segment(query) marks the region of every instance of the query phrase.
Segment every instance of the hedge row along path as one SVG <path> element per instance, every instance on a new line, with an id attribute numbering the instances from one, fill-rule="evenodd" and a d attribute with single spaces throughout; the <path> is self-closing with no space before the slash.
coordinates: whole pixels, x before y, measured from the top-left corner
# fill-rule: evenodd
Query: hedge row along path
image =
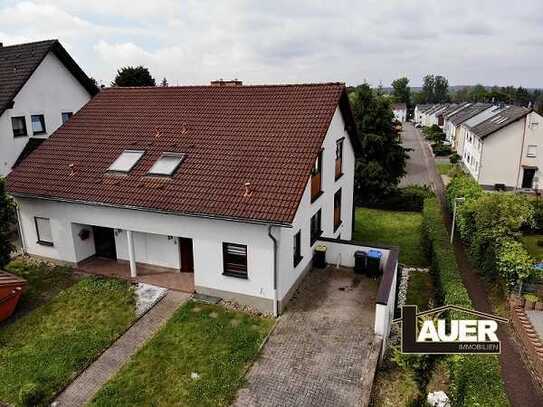
<path id="1" fill-rule="evenodd" d="M 501 372 L 512 407 L 543 406 L 543 393 L 533 377 L 529 369 L 524 363 L 519 346 L 513 339 L 510 328 L 502 325 L 497 332 L 501 343 L 502 351 L 500 356 Z M 488 313 L 493 312 L 484 283 L 469 261 L 462 242 L 456 239 L 454 243 L 455 253 L 459 269 L 462 273 L 464 284 L 468 291 L 473 304 L 476 310 Z M 445 188 L 429 151 L 420 132 L 409 123 L 404 125 L 404 143 L 409 140 L 410 147 L 416 149 L 410 153 L 411 159 L 421 160 L 426 168 L 427 173 L 438 198 L 444 209 L 444 213 L 447 213 L 445 194 Z M 450 231 L 451 219 L 445 215 L 445 221 Z M 413 143 L 414 138 L 417 142 Z"/>

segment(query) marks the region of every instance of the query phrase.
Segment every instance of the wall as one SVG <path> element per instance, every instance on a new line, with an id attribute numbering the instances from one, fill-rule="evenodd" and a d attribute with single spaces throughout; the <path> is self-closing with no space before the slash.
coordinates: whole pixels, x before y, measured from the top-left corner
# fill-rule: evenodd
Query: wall
<path id="1" fill-rule="evenodd" d="M 278 295 L 280 299 L 290 294 L 291 289 L 311 266 L 312 257 L 315 244 L 310 246 L 310 218 L 321 208 L 323 237 L 338 237 L 345 240 L 350 240 L 352 236 L 352 218 L 355 158 L 354 151 L 348 135 L 345 130 L 345 126 L 340 110 L 336 109 L 322 147 L 323 151 L 322 186 L 323 193 L 315 202 L 311 203 L 310 182 L 308 173 L 308 182 L 305 189 L 291 228 L 274 228 L 274 234 L 279 240 L 278 255 L 279 259 L 278 268 Z M 342 225 L 334 232 L 333 220 L 334 194 L 340 187 L 342 191 L 342 202 L 341 213 Z M 336 141 L 345 136 L 343 144 L 343 176 L 335 181 L 335 165 Z M 297 266 L 293 266 L 293 238 L 297 231 L 301 231 L 301 254 L 303 258 Z"/>
<path id="2" fill-rule="evenodd" d="M 47 133 L 38 137 L 49 137 L 62 123 L 61 112 L 76 112 L 91 99 L 89 94 L 57 58 L 54 54 L 49 53 L 35 71 L 14 99 L 14 107 L 5 111 L 0 117 L 0 175 L 7 175 L 15 161 L 22 151 L 32 133 L 31 114 L 44 114 Z M 29 136 L 14 138 L 12 128 L 11 117 L 26 116 L 26 125 Z"/>
<path id="3" fill-rule="evenodd" d="M 66 203 L 35 199 L 24 199 L 18 198 L 18 202 L 25 247 L 28 253 L 74 263 L 83 260 L 93 248 L 76 248 L 78 228 L 72 228 L 72 224 L 100 226 L 160 235 L 192 238 L 194 246 L 194 285 L 266 299 L 273 299 L 273 249 L 272 242 L 267 233 L 267 226 L 183 216 L 171 215 L 116 208 Z M 222 241 L 248 245 L 248 280 L 233 277 L 223 276 Z M 36 243 L 37 238 L 34 223 L 34 215 L 50 218 L 54 247 L 43 246 Z M 123 253 L 122 243 L 118 245 L 118 251 Z"/>
<path id="4" fill-rule="evenodd" d="M 169 238 L 165 235 L 135 232 L 133 235 L 134 246 L 136 255 L 136 262 L 161 266 L 180 270 L 180 252 L 177 238 Z M 115 241 L 117 252 L 117 257 L 122 260 L 129 260 L 127 236 L 126 231 L 119 231 L 115 233 Z"/>

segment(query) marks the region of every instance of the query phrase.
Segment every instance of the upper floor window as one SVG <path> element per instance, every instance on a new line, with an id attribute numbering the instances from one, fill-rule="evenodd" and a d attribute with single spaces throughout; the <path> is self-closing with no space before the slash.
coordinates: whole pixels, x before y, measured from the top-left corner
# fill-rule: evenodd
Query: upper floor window
<path id="1" fill-rule="evenodd" d="M 129 150 L 124 150 L 121 154 L 110 166 L 108 169 L 109 171 L 124 172 L 129 172 L 141 158 L 145 151 Z"/>
<path id="2" fill-rule="evenodd" d="M 69 121 L 73 114 L 72 112 L 63 112 L 61 116 L 62 118 L 62 124 L 64 124 L 68 121 Z"/>
<path id="3" fill-rule="evenodd" d="M 34 135 L 38 135 L 47 133 L 46 132 L 45 121 L 44 115 L 42 114 L 39 114 L 35 115 L 31 115 L 32 130 Z"/>
<path id="4" fill-rule="evenodd" d="M 248 279 L 247 264 L 247 246 L 245 245 L 230 243 L 223 243 L 223 274 L 234 277 L 243 278 Z"/>
<path id="5" fill-rule="evenodd" d="M 342 223 L 341 218 L 341 189 L 339 189 L 334 195 L 334 231 L 336 231 L 341 224 Z"/>
<path id="6" fill-rule="evenodd" d="M 312 216 L 311 221 L 310 227 L 311 247 L 315 242 L 319 237 L 320 237 L 322 233 L 321 218 L 321 209 L 320 209 Z"/>
<path id="7" fill-rule="evenodd" d="M 293 242 L 293 263 L 294 267 L 296 267 L 302 259 L 301 252 L 301 231 L 299 231 L 294 235 Z"/>
<path id="8" fill-rule="evenodd" d="M 536 157 L 536 153 L 537 147 L 536 145 L 528 145 L 527 150 L 527 157 L 534 158 Z"/>
<path id="9" fill-rule="evenodd" d="M 322 151 L 320 151 L 313 168 L 311 174 L 311 202 L 315 201 L 322 193 L 321 185 L 322 179 Z"/>
<path id="10" fill-rule="evenodd" d="M 336 180 L 343 175 L 342 170 L 343 147 L 343 143 L 344 139 L 341 139 L 336 142 L 336 151 L 335 172 L 335 176 Z"/>
<path id="11" fill-rule="evenodd" d="M 177 169 L 183 160 L 185 155 L 181 153 L 163 153 L 161 157 L 155 162 L 149 171 L 149 174 L 154 175 L 162 175 L 171 176 Z"/>
<path id="12" fill-rule="evenodd" d="M 50 219 L 42 217 L 34 217 L 37 236 L 37 243 L 49 246 L 53 246 L 53 241 L 50 223 Z"/>
<path id="13" fill-rule="evenodd" d="M 21 116 L 17 117 L 11 117 L 13 133 L 14 137 L 28 136 L 27 135 L 26 121 L 24 116 Z"/>

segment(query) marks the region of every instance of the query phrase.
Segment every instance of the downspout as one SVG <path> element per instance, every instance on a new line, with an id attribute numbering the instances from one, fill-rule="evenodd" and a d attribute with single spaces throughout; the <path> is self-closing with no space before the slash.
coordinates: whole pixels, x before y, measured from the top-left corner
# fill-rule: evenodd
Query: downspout
<path id="1" fill-rule="evenodd" d="M 273 242 L 273 315 L 275 318 L 279 316 L 278 307 L 277 288 L 278 284 L 277 265 L 277 240 L 272 233 L 272 229 L 273 225 L 268 225 L 268 235 Z"/>
<path id="2" fill-rule="evenodd" d="M 25 254 L 27 254 L 26 244 L 22 225 L 20 212 L 19 207 L 16 203 L 17 220 L 18 225 L 17 226 L 19 231 L 19 235 L 21 239 L 21 243 L 23 252 Z"/>
<path id="3" fill-rule="evenodd" d="M 514 192 L 516 192 L 518 188 L 518 185 L 520 177 L 522 162 L 523 153 L 525 141 L 526 128 L 527 120 L 528 115 L 525 116 L 525 121 L 523 131 L 523 135 L 521 148 L 519 160 L 517 176 L 516 182 L 514 188 Z"/>

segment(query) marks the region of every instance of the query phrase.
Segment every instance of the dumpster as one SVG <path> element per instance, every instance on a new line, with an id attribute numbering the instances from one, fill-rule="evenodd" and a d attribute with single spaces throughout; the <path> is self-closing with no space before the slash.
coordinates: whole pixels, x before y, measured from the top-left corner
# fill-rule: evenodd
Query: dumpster
<path id="1" fill-rule="evenodd" d="M 355 263 L 354 268 L 354 272 L 357 274 L 365 274 L 367 271 L 367 253 L 364 251 L 358 250 L 354 253 Z"/>
<path id="2" fill-rule="evenodd" d="M 370 277 L 376 277 L 380 275 L 380 265 L 382 256 L 382 252 L 381 251 L 372 249 L 368 251 L 367 258 L 367 272 Z"/>
<path id="3" fill-rule="evenodd" d="M 0 270 L 0 321 L 7 319 L 13 312 L 19 300 L 23 293 L 26 286 L 26 280 L 25 280 L 13 274 L 11 274 Z"/>
<path id="4" fill-rule="evenodd" d="M 313 261 L 313 267 L 322 269 L 326 267 L 326 253 L 327 247 L 324 245 L 320 244 L 318 245 L 317 245 L 315 249 L 315 253 Z"/>

